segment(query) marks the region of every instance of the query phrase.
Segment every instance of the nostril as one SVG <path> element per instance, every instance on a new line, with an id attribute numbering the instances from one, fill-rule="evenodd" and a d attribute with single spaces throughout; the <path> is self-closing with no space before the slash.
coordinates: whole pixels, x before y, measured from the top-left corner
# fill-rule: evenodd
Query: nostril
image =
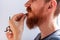
<path id="1" fill-rule="evenodd" d="M 32 6 L 29 4 L 25 4 L 25 8 L 26 7 Z"/>
<path id="2" fill-rule="evenodd" d="M 25 7 L 27 7 L 31 6 L 31 3 L 28 1 L 25 5 Z"/>
<path id="3" fill-rule="evenodd" d="M 30 5 L 26 5 L 25 7 L 30 7 Z"/>

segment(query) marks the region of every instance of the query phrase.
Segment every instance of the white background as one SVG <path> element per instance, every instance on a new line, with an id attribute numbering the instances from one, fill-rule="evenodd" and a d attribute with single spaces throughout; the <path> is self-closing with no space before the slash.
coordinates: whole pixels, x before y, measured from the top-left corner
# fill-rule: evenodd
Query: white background
<path id="1" fill-rule="evenodd" d="M 27 0 L 0 0 L 0 40 L 7 40 L 6 36 L 4 30 L 5 32 L 5 28 L 8 26 L 8 22 L 9 16 L 13 16 L 15 14 L 22 12 L 26 12 L 24 5 Z M 26 25 L 24 25 L 25 29 L 24 27 L 23 37 L 22 35 L 22 40 L 33 40 L 38 33 L 38 29 L 29 30 Z"/>
<path id="2" fill-rule="evenodd" d="M 7 40 L 6 36 L 4 30 L 5 32 L 5 29 L 8 25 L 8 20 L 9 16 L 13 16 L 15 14 L 22 12 L 26 12 L 24 5 L 24 3 L 28 0 L 0 0 L 0 40 Z M 25 26 L 22 38 L 22 40 L 33 40 L 39 32 L 38 27 L 37 29 L 29 30 L 26 25 L 25 23 L 24 28 Z M 58 20 L 59 20 L 58 23 L 59 25 L 60 21 L 60 17 Z"/>

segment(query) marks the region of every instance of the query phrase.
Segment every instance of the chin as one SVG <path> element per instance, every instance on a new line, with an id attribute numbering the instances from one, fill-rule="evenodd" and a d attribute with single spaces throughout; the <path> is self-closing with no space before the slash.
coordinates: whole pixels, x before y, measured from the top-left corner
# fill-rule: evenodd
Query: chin
<path id="1" fill-rule="evenodd" d="M 38 19 L 34 14 L 30 13 L 29 14 L 27 17 L 26 23 L 28 28 L 31 29 L 35 28 L 36 24 L 38 23 Z"/>

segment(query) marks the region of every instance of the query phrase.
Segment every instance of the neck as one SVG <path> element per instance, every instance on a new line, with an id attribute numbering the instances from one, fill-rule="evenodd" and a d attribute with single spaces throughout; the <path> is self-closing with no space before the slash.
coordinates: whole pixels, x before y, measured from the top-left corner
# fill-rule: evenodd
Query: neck
<path id="1" fill-rule="evenodd" d="M 43 20 L 43 23 L 39 25 L 39 28 L 41 32 L 41 39 L 45 38 L 47 36 L 57 30 L 57 27 L 55 23 L 56 20 L 52 20 L 51 18 L 47 18 L 44 22 Z"/>

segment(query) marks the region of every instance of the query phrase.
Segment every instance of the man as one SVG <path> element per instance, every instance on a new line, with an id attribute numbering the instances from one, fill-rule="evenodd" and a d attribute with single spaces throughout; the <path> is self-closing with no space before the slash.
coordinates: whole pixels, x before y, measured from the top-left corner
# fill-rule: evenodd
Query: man
<path id="1" fill-rule="evenodd" d="M 32 29 L 36 27 L 37 25 L 38 27 L 41 32 L 42 33 L 37 34 L 39 35 L 33 40 L 60 40 L 60 30 L 59 30 L 57 25 L 56 22 L 56 17 L 59 15 L 60 11 L 60 0 L 28 0 L 28 1 L 25 5 L 25 6 L 27 9 L 27 15 L 26 15 L 22 13 L 14 15 L 9 21 L 10 28 L 12 31 L 11 33 L 10 31 L 6 33 L 8 40 L 21 40 L 21 37 L 23 32 L 24 26 L 23 28 L 24 24 L 24 19 L 27 18 L 26 23 L 29 29 Z"/>

